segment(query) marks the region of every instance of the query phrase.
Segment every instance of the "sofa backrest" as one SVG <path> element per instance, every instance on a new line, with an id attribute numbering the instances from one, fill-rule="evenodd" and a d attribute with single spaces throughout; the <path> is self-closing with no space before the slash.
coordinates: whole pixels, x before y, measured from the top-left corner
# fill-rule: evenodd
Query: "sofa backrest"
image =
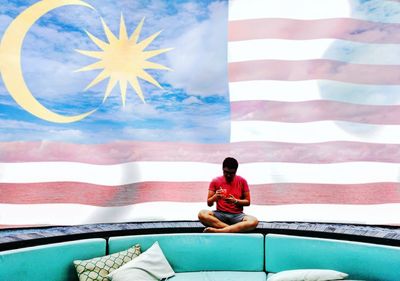
<path id="1" fill-rule="evenodd" d="M 272 234 L 268 234 L 265 238 L 265 270 L 274 273 L 285 270 L 296 269 L 332 269 L 350 274 L 348 279 L 358 279 L 380 281 L 389 281 L 400 280 L 400 248 L 396 247 L 356 242 L 326 239 Z"/>
<path id="2" fill-rule="evenodd" d="M 190 234 L 187 233 L 183 234 L 133 235 L 135 236 L 112 237 L 109 240 L 109 252 L 113 253 L 124 250 L 136 244 L 140 244 L 143 251 L 147 250 L 156 241 L 158 241 L 161 249 L 175 272 L 182 272 L 216 270 L 260 271 L 263 271 L 264 265 L 264 238 L 262 234 L 202 234 L 196 233 Z"/>
<path id="3" fill-rule="evenodd" d="M 106 240 L 101 238 L 89 239 L 65 242 L 50 244 L 0 252 L 0 280 L 9 281 L 41 281 L 45 280 L 54 281 L 78 281 L 77 275 L 72 261 L 78 259 L 87 259 L 99 256 L 104 256 L 106 252 Z"/>

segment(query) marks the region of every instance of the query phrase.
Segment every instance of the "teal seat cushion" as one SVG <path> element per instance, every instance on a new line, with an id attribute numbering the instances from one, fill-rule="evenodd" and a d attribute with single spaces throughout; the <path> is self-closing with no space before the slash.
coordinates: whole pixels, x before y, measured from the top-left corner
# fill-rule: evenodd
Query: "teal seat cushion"
<path id="1" fill-rule="evenodd" d="M 128 248 L 137 243 L 141 245 L 142 251 L 146 250 L 157 240 L 161 248 L 168 261 L 175 272 L 212 271 L 218 270 L 231 271 L 263 271 L 264 265 L 264 238 L 262 234 L 204 234 L 195 233 L 191 234 L 171 234 L 143 235 L 112 237 L 109 240 L 109 250 L 111 254 Z"/>
<path id="2" fill-rule="evenodd" d="M 106 240 L 100 238 L 96 239 L 89 239 L 66 242 L 24 248 L 0 252 L 0 280 L 9 281 L 41 281 L 45 280 L 58 281 L 76 281 L 78 280 L 73 261 L 77 259 L 87 259 L 105 255 L 106 251 Z"/>
<path id="3" fill-rule="evenodd" d="M 192 272 L 178 273 L 173 277 L 167 280 L 174 281 L 266 281 L 266 272 L 253 272 L 231 271 L 204 271 L 202 272 Z"/>
<path id="4" fill-rule="evenodd" d="M 271 234 L 265 236 L 265 245 L 266 249 L 265 258 L 266 262 L 265 269 L 269 272 L 276 272 L 293 269 L 330 269 L 339 271 L 350 274 L 347 279 L 352 279 L 382 281 L 390 281 L 399 280 L 400 272 L 400 248 L 396 247 L 356 242 L 327 239 Z"/>

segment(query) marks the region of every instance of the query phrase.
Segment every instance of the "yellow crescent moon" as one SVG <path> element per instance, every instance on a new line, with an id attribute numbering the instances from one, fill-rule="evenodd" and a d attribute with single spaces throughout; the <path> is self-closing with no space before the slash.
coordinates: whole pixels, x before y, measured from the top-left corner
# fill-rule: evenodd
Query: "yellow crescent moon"
<path id="1" fill-rule="evenodd" d="M 86 117 L 97 110 L 93 110 L 83 114 L 72 116 L 66 116 L 58 114 L 46 108 L 33 97 L 24 80 L 21 65 L 21 50 L 24 38 L 29 30 L 35 22 L 48 12 L 59 7 L 70 5 L 78 5 L 88 7 L 94 9 L 91 5 L 79 0 L 43 0 L 36 3 L 21 13 L 10 25 L 5 32 L 0 45 L 0 68 L 4 83 L 11 96 L 20 106 L 30 113 L 37 117 L 51 122 L 60 123 L 69 123 L 78 121 Z"/>

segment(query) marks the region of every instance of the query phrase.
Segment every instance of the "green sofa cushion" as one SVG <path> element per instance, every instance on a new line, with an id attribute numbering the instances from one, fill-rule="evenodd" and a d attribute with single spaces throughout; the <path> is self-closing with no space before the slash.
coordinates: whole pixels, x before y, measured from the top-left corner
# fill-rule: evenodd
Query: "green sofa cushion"
<path id="1" fill-rule="evenodd" d="M 146 250 L 157 240 L 162 250 L 175 272 L 211 271 L 215 270 L 234 271 L 263 271 L 264 265 L 264 238 L 262 234 L 195 234 L 171 234 L 143 235 L 112 237 L 109 240 L 109 250 L 111 254 L 128 248 L 137 243 L 141 245 L 142 251 Z"/>
<path id="2" fill-rule="evenodd" d="M 66 242 L 24 248 L 0 252 L 0 280 L 15 281 L 41 281 L 45 280 L 58 281 L 77 281 L 78 279 L 72 260 L 83 259 L 87 259 L 105 255 L 106 251 L 106 240 L 99 238 L 97 239 L 89 239 Z"/>
<path id="3" fill-rule="evenodd" d="M 266 272 L 253 272 L 231 271 L 206 271 L 204 272 L 192 272 L 178 273 L 173 277 L 168 279 L 168 281 L 266 281 Z"/>
<path id="4" fill-rule="evenodd" d="M 350 274 L 348 279 L 362 279 L 378 281 L 390 281 L 399 280 L 400 272 L 400 248 L 396 247 L 356 242 L 327 239 L 271 234 L 265 236 L 265 245 L 266 249 L 265 258 L 266 263 L 265 268 L 267 272 L 276 272 L 293 269 L 330 269 L 339 271 Z"/>

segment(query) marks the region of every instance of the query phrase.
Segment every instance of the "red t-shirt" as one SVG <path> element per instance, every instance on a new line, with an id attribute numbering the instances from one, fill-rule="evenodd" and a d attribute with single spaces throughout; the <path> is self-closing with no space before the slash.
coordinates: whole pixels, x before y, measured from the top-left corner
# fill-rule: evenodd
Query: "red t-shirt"
<path id="1" fill-rule="evenodd" d="M 227 183 L 224 176 L 218 177 L 212 180 L 209 186 L 209 190 L 216 192 L 219 188 L 227 189 L 228 198 L 231 193 L 236 199 L 245 199 L 245 192 L 249 192 L 249 188 L 246 180 L 236 174 L 231 183 Z M 236 206 L 238 205 L 233 203 L 227 202 L 222 198 L 217 200 L 217 210 L 226 212 L 235 213 L 239 213 L 243 212 L 243 206 Z"/>

